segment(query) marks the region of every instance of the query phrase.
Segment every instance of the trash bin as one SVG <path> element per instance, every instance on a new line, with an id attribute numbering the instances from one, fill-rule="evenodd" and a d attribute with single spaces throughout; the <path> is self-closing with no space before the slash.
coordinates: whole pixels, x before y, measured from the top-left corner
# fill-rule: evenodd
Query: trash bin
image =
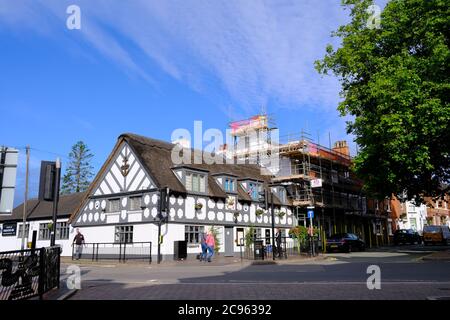
<path id="1" fill-rule="evenodd" d="M 264 242 L 261 240 L 257 240 L 259 241 L 254 241 L 254 259 L 257 260 L 264 260 Z"/>
<path id="2" fill-rule="evenodd" d="M 187 241 L 174 241 L 174 260 L 183 260 L 187 258 Z"/>

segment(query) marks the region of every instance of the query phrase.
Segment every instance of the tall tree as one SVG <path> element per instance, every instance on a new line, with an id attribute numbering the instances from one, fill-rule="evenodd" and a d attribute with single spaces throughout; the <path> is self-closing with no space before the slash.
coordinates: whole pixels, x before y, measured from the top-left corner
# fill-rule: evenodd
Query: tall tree
<path id="1" fill-rule="evenodd" d="M 338 77 L 342 86 L 341 95 L 343 99 L 338 106 L 341 115 L 354 115 L 354 120 L 347 123 L 347 131 L 354 134 L 360 150 L 354 161 L 354 170 L 365 182 L 365 189 L 379 198 L 393 194 L 420 201 L 425 196 L 437 197 L 449 190 L 450 114 L 449 98 L 450 54 L 449 48 L 450 10 L 448 0 L 390 0 L 380 15 L 379 25 L 374 21 L 370 7 L 374 2 L 367 0 L 343 0 L 341 5 L 350 10 L 351 21 L 346 25 L 340 27 L 332 35 L 340 38 L 341 44 L 337 50 L 328 44 L 324 59 L 316 62 L 316 69 L 322 74 L 332 73 Z"/>
<path id="2" fill-rule="evenodd" d="M 93 155 L 85 143 L 80 141 L 73 145 L 72 149 L 69 155 L 69 162 L 67 167 L 66 172 L 63 178 L 63 182 L 61 192 L 63 194 L 68 194 L 76 192 L 81 192 L 86 191 L 90 183 L 93 176 L 93 166 L 91 166 L 91 162 Z"/>

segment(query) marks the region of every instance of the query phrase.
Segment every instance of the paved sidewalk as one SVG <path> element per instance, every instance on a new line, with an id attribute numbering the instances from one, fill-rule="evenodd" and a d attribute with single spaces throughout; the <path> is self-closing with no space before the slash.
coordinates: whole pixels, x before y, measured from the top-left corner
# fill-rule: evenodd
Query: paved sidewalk
<path id="1" fill-rule="evenodd" d="M 426 256 L 422 257 L 422 260 L 429 261 L 450 261 L 450 250 L 446 250 L 446 251 L 435 252 Z"/>
<path id="2" fill-rule="evenodd" d="M 313 261 L 327 259 L 323 254 L 315 257 L 303 256 L 293 256 L 286 259 L 280 259 L 274 260 L 270 259 L 262 260 L 256 260 L 240 259 L 240 257 L 232 257 L 216 256 L 211 263 L 201 262 L 197 259 L 191 258 L 179 261 L 173 260 L 164 260 L 159 264 L 153 260 L 151 264 L 147 261 L 137 260 L 128 260 L 125 262 L 120 262 L 117 260 L 103 260 L 93 261 L 88 259 L 80 260 L 73 260 L 69 257 L 62 257 L 61 263 L 65 265 L 69 265 L 73 264 L 81 266 L 126 266 L 140 266 L 138 265 L 157 267 L 169 267 L 202 266 L 219 266 L 238 265 L 247 266 L 253 264 L 261 265 L 262 264 L 282 264 L 303 263 L 307 263 Z"/>

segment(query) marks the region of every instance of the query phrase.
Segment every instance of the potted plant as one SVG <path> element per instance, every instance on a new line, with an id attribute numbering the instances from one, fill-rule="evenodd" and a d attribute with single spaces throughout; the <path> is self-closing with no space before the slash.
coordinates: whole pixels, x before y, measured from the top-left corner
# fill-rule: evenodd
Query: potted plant
<path id="1" fill-rule="evenodd" d="M 250 248 L 253 243 L 254 243 L 256 231 L 254 226 L 250 226 L 246 234 L 245 235 L 245 246 L 248 248 Z"/>
<path id="2" fill-rule="evenodd" d="M 198 211 L 202 209 L 203 208 L 203 204 L 201 203 L 196 203 L 195 206 L 195 210 Z"/>
<path id="3" fill-rule="evenodd" d="M 264 212 L 264 210 L 262 209 L 257 209 L 255 213 L 257 217 L 260 217 Z"/>
<path id="4" fill-rule="evenodd" d="M 285 216 L 286 212 L 284 211 L 279 211 L 277 214 L 277 215 L 279 218 L 283 218 Z"/>
<path id="5" fill-rule="evenodd" d="M 301 245 L 305 243 L 308 236 L 308 230 L 306 227 L 302 226 L 297 226 L 289 230 L 289 235 L 294 238 L 297 242 L 297 248 L 299 255 L 301 252 Z"/>

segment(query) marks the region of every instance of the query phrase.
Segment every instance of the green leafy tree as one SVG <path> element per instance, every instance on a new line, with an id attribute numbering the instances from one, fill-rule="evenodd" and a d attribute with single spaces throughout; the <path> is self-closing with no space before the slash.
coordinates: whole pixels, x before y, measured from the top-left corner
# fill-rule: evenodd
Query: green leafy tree
<path id="1" fill-rule="evenodd" d="M 336 49 L 328 44 L 325 57 L 316 63 L 316 69 L 322 74 L 332 73 L 338 77 L 342 86 L 341 95 L 343 99 L 338 106 L 341 115 L 351 115 L 354 119 L 347 123 L 347 131 L 354 134 L 360 151 L 354 160 L 354 169 L 358 176 L 364 180 L 366 191 L 379 198 L 393 195 L 421 202 L 425 196 L 439 197 L 449 190 L 450 113 L 449 98 L 450 55 L 449 51 L 450 9 L 448 0 L 390 0 L 382 11 L 379 26 L 372 23 L 372 14 L 368 8 L 373 2 L 368 0 L 342 0 L 343 7 L 350 10 L 351 21 L 346 25 L 340 27 L 332 35 L 341 39 L 340 47 Z"/>
<path id="2" fill-rule="evenodd" d="M 294 227 L 289 230 L 289 235 L 296 240 L 297 249 L 300 254 L 301 251 L 301 247 L 303 243 L 304 245 L 309 238 L 309 228 L 304 226 L 299 225 L 295 227 Z M 314 237 L 318 237 L 319 233 L 319 229 L 315 227 L 313 227 L 313 233 Z"/>
<path id="3" fill-rule="evenodd" d="M 85 143 L 80 141 L 73 146 L 71 151 L 69 155 L 69 161 L 63 180 L 61 191 L 62 194 L 68 194 L 76 192 L 82 192 L 86 191 L 90 183 L 93 176 L 93 165 L 92 167 L 91 162 L 93 155 Z"/>
<path id="4" fill-rule="evenodd" d="M 256 231 L 255 227 L 252 224 L 248 229 L 245 235 L 245 246 L 248 247 L 252 247 L 250 246 L 254 243 Z"/>

